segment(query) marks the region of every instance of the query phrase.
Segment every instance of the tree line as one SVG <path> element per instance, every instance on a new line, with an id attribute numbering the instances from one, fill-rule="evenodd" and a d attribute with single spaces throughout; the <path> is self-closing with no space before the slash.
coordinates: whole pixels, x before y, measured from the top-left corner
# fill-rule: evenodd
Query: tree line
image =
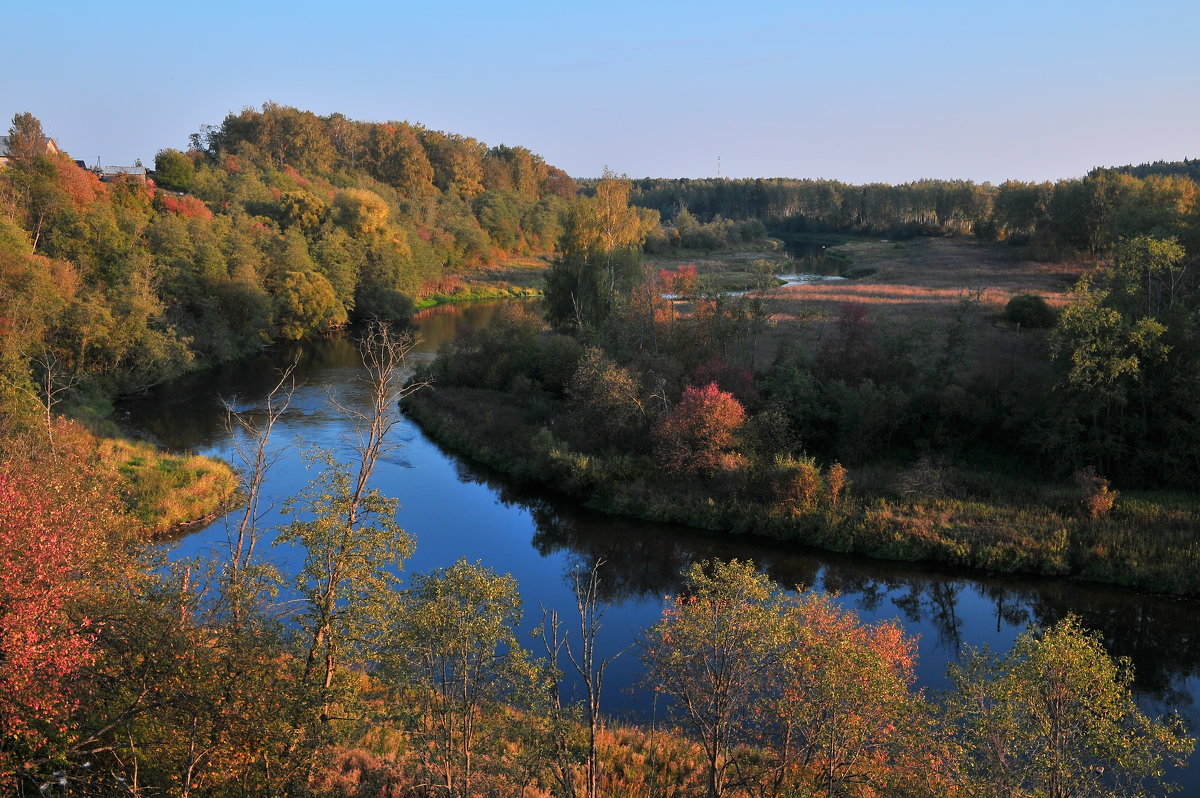
<path id="1" fill-rule="evenodd" d="M 660 212 L 668 222 L 684 212 L 702 221 L 756 219 L 778 234 L 845 232 L 905 238 L 924 235 L 977 235 L 981 238 L 1033 246 L 1037 254 L 1056 258 L 1106 255 L 1119 238 L 1140 235 L 1180 238 L 1194 252 L 1200 227 L 1196 202 L 1196 182 L 1189 171 L 1128 168 L 1094 170 L 1084 178 L 1038 183 L 1009 181 L 997 186 L 960 180 L 925 180 L 896 185 L 880 184 L 852 185 L 832 180 L 771 178 L 767 179 L 639 179 L 632 182 L 631 202 Z"/>

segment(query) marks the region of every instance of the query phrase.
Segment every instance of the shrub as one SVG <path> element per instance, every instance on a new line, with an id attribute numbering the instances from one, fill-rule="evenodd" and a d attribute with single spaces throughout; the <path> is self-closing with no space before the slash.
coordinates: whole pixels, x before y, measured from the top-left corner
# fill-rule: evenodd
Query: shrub
<path id="1" fill-rule="evenodd" d="M 1089 466 L 1074 475 L 1075 482 L 1082 495 L 1080 502 L 1084 515 L 1095 521 L 1108 516 L 1120 491 L 1112 490 L 1109 481 L 1097 473 L 1094 467 Z"/>
<path id="2" fill-rule="evenodd" d="M 1058 316 L 1057 312 L 1047 304 L 1044 298 L 1035 294 L 1021 294 L 1010 299 L 1005 308 L 1005 318 L 1009 321 L 1024 327 L 1033 328 L 1050 328 L 1056 323 Z"/>
<path id="3" fill-rule="evenodd" d="M 661 465 L 669 471 L 684 474 L 710 475 L 737 465 L 740 459 L 730 456 L 734 433 L 745 421 L 745 409 L 731 394 L 721 391 L 714 382 L 702 388 L 688 387 L 674 410 L 662 418 L 654 433 L 655 452 Z"/>

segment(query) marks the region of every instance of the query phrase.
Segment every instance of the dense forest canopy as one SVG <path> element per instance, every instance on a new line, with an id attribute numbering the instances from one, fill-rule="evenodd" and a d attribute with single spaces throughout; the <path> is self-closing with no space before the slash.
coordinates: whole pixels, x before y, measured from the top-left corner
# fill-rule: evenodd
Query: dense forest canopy
<path id="1" fill-rule="evenodd" d="M 1136 165 L 1128 165 L 1114 168 L 1114 171 L 1125 173 L 1140 178 L 1144 178 L 1151 175 L 1176 176 L 1184 176 L 1196 180 L 1200 180 L 1200 159 L 1190 159 L 1186 158 L 1181 161 L 1157 161 Z"/>
<path id="2" fill-rule="evenodd" d="M 1101 256 L 1120 238 L 1141 235 L 1182 238 L 1194 252 L 1200 227 L 1197 215 L 1196 182 L 1185 173 L 1126 167 L 1119 170 L 1096 169 L 1084 179 L 1042 183 L 1006 182 L 998 186 L 961 181 L 928 180 L 898 185 L 876 184 L 850 185 L 831 180 L 759 179 L 643 179 L 633 181 L 632 203 L 659 211 L 670 223 L 683 216 L 685 226 L 696 221 L 758 219 L 776 233 L 817 232 L 844 232 L 907 238 L 915 236 L 973 234 L 985 239 L 1033 245 L 1041 254 L 1055 259 L 1079 255 Z"/>

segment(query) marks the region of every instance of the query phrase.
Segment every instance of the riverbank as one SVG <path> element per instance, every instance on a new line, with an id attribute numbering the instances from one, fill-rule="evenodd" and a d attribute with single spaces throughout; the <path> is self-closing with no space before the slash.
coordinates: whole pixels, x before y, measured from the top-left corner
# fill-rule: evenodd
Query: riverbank
<path id="1" fill-rule="evenodd" d="M 120 477 L 120 494 L 128 512 L 143 525 L 148 535 L 157 538 L 173 537 L 216 519 L 235 505 L 238 481 L 231 467 L 223 461 L 198 455 L 169 453 L 145 442 L 114 438 L 95 438 L 100 462 L 113 470 Z"/>
<path id="2" fill-rule="evenodd" d="M 416 300 L 414 306 L 417 310 L 453 302 L 504 299 L 526 299 L 540 297 L 544 291 L 545 276 L 550 264 L 547 256 L 513 258 L 500 263 L 445 277 L 435 284 L 426 287 Z"/>
<path id="3" fill-rule="evenodd" d="M 54 420 L 52 446 L 44 431 L 28 431 L 14 436 L 3 453 L 3 463 L 28 462 L 39 468 L 56 468 L 56 462 L 69 462 L 79 479 L 96 480 L 118 500 L 118 509 L 138 537 L 149 540 L 174 537 L 213 520 L 228 511 L 237 501 L 238 480 L 230 465 L 219 459 L 191 454 L 170 452 L 143 441 L 97 434 L 78 422 L 61 417 Z"/>
<path id="4" fill-rule="evenodd" d="M 829 469 L 807 462 L 728 470 L 707 479 L 684 480 L 661 470 L 649 456 L 576 451 L 547 427 L 547 397 L 519 397 L 500 391 L 459 387 L 441 387 L 415 394 L 406 401 L 406 411 L 434 441 L 459 454 L 485 464 L 517 480 L 566 495 L 597 511 L 657 522 L 676 523 L 733 536 L 754 535 L 836 552 L 900 561 L 927 561 L 995 573 L 1057 576 L 1191 598 L 1200 597 L 1200 512 L 1194 496 L 1180 493 L 1130 491 L 1116 499 L 1107 514 L 1093 515 L 1078 485 L 1026 482 L 1013 475 L 935 467 L 887 470 L 884 466 L 848 471 L 844 486 L 833 486 Z M 909 484 L 913 492 L 903 497 L 862 489 L 861 482 Z M 933 498 L 915 493 L 941 493 Z"/>

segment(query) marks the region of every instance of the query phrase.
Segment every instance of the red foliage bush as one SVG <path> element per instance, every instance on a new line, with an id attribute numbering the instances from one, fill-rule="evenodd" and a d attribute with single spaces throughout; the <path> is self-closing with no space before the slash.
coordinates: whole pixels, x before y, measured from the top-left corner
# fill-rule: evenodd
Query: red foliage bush
<path id="1" fill-rule="evenodd" d="M 156 195 L 155 202 L 156 208 L 172 213 L 185 218 L 193 218 L 210 219 L 214 216 L 206 204 L 192 195 L 179 196 L 166 192 L 160 192 Z"/>
<path id="2" fill-rule="evenodd" d="M 45 744 L 49 735 L 64 732 L 67 719 L 76 703 L 70 689 L 73 675 L 93 660 L 91 621 L 87 618 L 73 620 L 67 612 L 86 587 L 80 566 L 92 555 L 95 517 L 73 500 L 78 487 L 41 465 L 21 464 L 0 469 L 0 653 L 0 729 L 4 729 L 0 755 L 0 785 L 11 779 L 15 762 L 7 760 L 3 749 L 36 750 Z"/>
<path id="3" fill-rule="evenodd" d="M 654 432 L 654 451 L 660 463 L 671 472 L 710 475 L 734 464 L 732 446 L 734 434 L 746 419 L 745 409 L 734 396 L 720 390 L 716 383 L 709 383 L 703 389 L 688 385 L 676 407 L 661 419 Z"/>

